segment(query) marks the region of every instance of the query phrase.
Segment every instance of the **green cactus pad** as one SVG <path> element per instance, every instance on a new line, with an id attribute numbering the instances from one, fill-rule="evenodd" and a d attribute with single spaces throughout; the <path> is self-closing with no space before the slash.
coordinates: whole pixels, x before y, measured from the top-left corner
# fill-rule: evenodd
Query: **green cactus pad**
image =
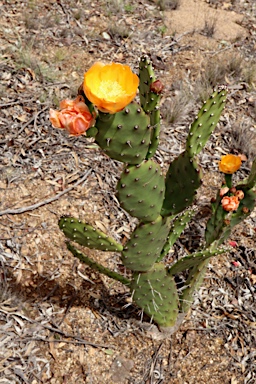
<path id="1" fill-rule="evenodd" d="M 191 205 L 194 199 L 197 190 L 201 184 L 201 171 L 198 165 L 194 159 L 190 158 L 189 154 L 185 151 L 178 156 L 170 165 L 166 177 L 166 186 L 165 197 L 161 213 L 164 216 L 172 215 L 177 214 L 181 212 L 190 205 Z"/>
<path id="2" fill-rule="evenodd" d="M 167 327 L 174 326 L 177 318 L 179 301 L 175 282 L 172 276 L 167 275 L 165 266 L 161 262 L 153 266 L 148 272 L 140 273 L 134 273 L 132 282 L 131 283 L 131 290 L 133 294 L 133 299 L 138 306 L 160 326 Z"/>
<path id="3" fill-rule="evenodd" d="M 187 139 L 186 148 L 191 158 L 198 154 L 202 150 L 216 126 L 220 118 L 221 113 L 224 108 L 226 99 L 227 92 L 225 88 L 222 86 L 220 90 L 215 91 L 209 99 L 205 101 L 203 106 L 200 110 L 197 117 L 191 126 Z"/>
<path id="4" fill-rule="evenodd" d="M 256 191 L 250 190 L 245 189 L 247 188 L 241 188 L 244 192 L 244 197 L 240 202 L 239 206 L 236 212 L 232 213 L 230 221 L 230 225 L 232 228 L 236 225 L 243 221 L 246 217 L 250 215 L 255 206 L 256 202 Z M 245 209 L 249 211 L 248 212 L 244 211 Z"/>
<path id="5" fill-rule="evenodd" d="M 166 240 L 166 238 L 169 232 L 169 219 L 164 219 L 160 216 L 154 221 L 146 224 L 140 223 L 132 234 L 130 240 L 125 244 L 124 249 L 122 253 L 122 260 L 124 265 L 128 268 L 134 271 L 148 271 L 155 262 L 159 256 L 160 253 Z"/>
<path id="6" fill-rule="evenodd" d="M 165 185 L 164 178 L 161 172 L 160 166 L 152 160 L 145 160 L 140 164 L 135 166 L 131 165 L 127 166 L 124 170 L 117 185 L 117 196 L 120 202 L 120 205 L 131 215 L 136 217 L 143 222 L 148 222 L 156 220 L 160 213 L 164 197 Z"/>
<path id="7" fill-rule="evenodd" d="M 146 158 L 148 159 L 152 157 L 155 153 L 157 149 L 159 144 L 160 126 L 160 111 L 158 107 L 154 107 L 156 108 L 150 113 L 150 124 L 152 128 L 150 143 L 148 151 Z"/>
<path id="8" fill-rule="evenodd" d="M 159 104 L 160 97 L 157 93 L 152 92 L 150 88 L 152 83 L 156 80 L 152 63 L 149 58 L 150 57 L 144 56 L 142 56 L 139 65 L 139 76 L 140 80 L 139 87 L 140 102 L 142 107 L 146 113 L 148 113 L 154 110 L 157 105 Z"/>
<path id="9" fill-rule="evenodd" d="M 174 265 L 169 268 L 168 273 L 168 274 L 173 275 L 177 274 L 186 270 L 187 269 L 193 268 L 197 266 L 202 262 L 214 256 L 222 254 L 228 250 L 222 249 L 215 249 L 213 250 L 207 249 L 192 254 L 184 257 L 177 261 Z"/>
<path id="10" fill-rule="evenodd" d="M 100 113 L 95 125 L 98 130 L 96 137 L 96 142 L 110 158 L 126 163 L 133 164 L 139 164 L 145 159 L 148 152 L 148 149 L 150 142 L 151 133 L 150 120 L 141 107 L 135 103 L 131 103 L 122 111 L 112 115 Z"/>
<path id="11" fill-rule="evenodd" d="M 256 185 L 256 157 L 253 162 L 251 170 L 249 176 L 246 181 L 247 182 L 240 184 L 242 185 L 237 185 L 237 189 L 240 189 L 240 186 L 244 188 L 241 189 L 246 190 L 248 190 L 253 189 Z"/>
<path id="12" fill-rule="evenodd" d="M 84 223 L 77 219 L 72 217 L 62 217 L 59 221 L 59 227 L 69 239 L 79 244 L 87 247 L 91 249 L 96 249 L 104 251 L 122 251 L 123 249 L 122 245 L 116 242 L 113 238 L 109 237 L 105 234 L 99 230 L 86 223 Z"/>
<path id="13" fill-rule="evenodd" d="M 220 238 L 222 233 L 225 226 L 225 220 L 228 213 L 228 212 L 223 209 L 221 205 L 221 198 L 219 194 L 218 192 L 218 194 L 215 202 L 212 203 L 212 214 L 206 225 L 205 235 L 206 247 L 207 247 L 215 241 L 215 240 Z M 227 228 L 230 234 L 230 230 L 228 226 L 228 228 Z"/>
<path id="14" fill-rule="evenodd" d="M 160 255 L 160 259 L 156 261 L 161 261 L 168 253 L 185 228 L 186 226 L 190 221 L 193 216 L 194 212 L 193 210 L 187 210 L 187 211 L 183 213 L 172 221 L 170 231 L 165 244 Z"/>
<path id="15" fill-rule="evenodd" d="M 194 266 L 190 271 L 187 279 L 185 285 L 187 286 L 183 291 L 181 297 L 180 295 L 181 308 L 181 312 L 182 312 L 186 313 L 189 309 L 190 308 L 193 301 L 195 292 L 199 289 L 203 282 L 204 278 L 207 268 L 209 260 L 207 259 L 205 260 L 204 260 L 200 263 Z"/>
<path id="16" fill-rule="evenodd" d="M 139 76 L 140 80 L 139 89 L 140 101 L 141 105 L 144 110 L 150 117 L 150 123 L 152 130 L 150 142 L 150 146 L 146 158 L 149 159 L 154 155 L 159 144 L 160 124 L 160 112 L 159 107 L 160 99 L 160 95 L 156 93 L 151 90 L 151 86 L 156 79 L 151 61 L 148 56 L 142 56 L 140 61 L 139 68 Z"/>
<path id="17" fill-rule="evenodd" d="M 70 252 L 82 262 L 89 266 L 91 268 L 109 277 L 118 281 L 119 281 L 125 285 L 129 286 L 130 284 L 130 280 L 129 280 L 123 276 L 118 273 L 107 268 L 93 260 L 75 248 L 71 243 L 67 243 L 67 247 Z"/>

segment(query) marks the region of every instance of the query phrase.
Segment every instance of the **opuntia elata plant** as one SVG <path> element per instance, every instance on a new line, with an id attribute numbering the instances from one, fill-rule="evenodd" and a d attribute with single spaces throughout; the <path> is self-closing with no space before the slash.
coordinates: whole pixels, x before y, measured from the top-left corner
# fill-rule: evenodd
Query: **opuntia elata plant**
<path id="1" fill-rule="evenodd" d="M 99 147 L 111 158 L 124 164 L 116 189 L 120 206 L 132 216 L 137 218 L 137 225 L 126 244 L 122 245 L 109 236 L 88 224 L 72 217 L 62 217 L 59 222 L 59 226 L 69 240 L 68 248 L 75 256 L 95 270 L 121 282 L 130 288 L 132 299 L 161 329 L 172 329 L 177 323 L 179 318 L 183 318 L 192 304 L 195 291 L 201 286 L 209 259 L 226 251 L 221 246 L 229 236 L 232 228 L 247 217 L 255 206 L 256 163 L 255 159 L 248 179 L 235 186 L 232 182 L 232 175 L 240 166 L 240 159 L 233 155 L 224 156 L 220 163 L 220 169 L 225 175 L 226 184 L 221 187 L 212 205 L 212 214 L 206 226 L 204 244 L 201 249 L 185 256 L 173 264 L 167 266 L 164 260 L 188 223 L 196 212 L 190 208 L 194 201 L 195 195 L 202 182 L 202 173 L 199 166 L 197 156 L 204 147 L 219 120 L 225 105 L 227 91 L 225 87 L 219 87 L 204 103 L 189 130 L 184 151 L 170 163 L 166 176 L 153 157 L 159 144 L 160 121 L 160 98 L 163 86 L 160 81 L 156 80 L 151 61 L 147 56 L 142 56 L 139 66 L 139 89 L 140 103 L 133 102 L 137 87 L 135 75 L 129 74 L 127 67 L 120 64 L 105 65 L 97 63 L 86 73 L 84 83 L 75 102 L 67 101 L 62 112 L 51 111 L 51 121 L 55 127 L 65 128 L 72 134 L 78 135 L 84 133 L 94 138 Z M 119 253 L 124 266 L 131 271 L 131 280 L 126 277 L 99 264 L 75 248 L 73 241 L 88 248 Z M 187 271 L 187 277 L 182 290 L 178 290 L 175 280 L 175 275 Z M 134 82 L 135 92 L 126 89 L 127 83 Z M 106 71 L 101 75 L 102 85 L 97 79 L 97 72 Z M 123 81 L 122 69 L 126 77 Z M 90 85 L 91 77 L 94 83 Z"/>

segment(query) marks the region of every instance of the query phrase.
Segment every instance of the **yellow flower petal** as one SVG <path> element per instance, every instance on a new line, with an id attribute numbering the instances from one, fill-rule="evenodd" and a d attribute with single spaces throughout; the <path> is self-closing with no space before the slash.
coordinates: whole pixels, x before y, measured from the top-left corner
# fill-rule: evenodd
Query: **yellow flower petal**
<path id="1" fill-rule="evenodd" d="M 105 65 L 97 61 L 85 74 L 83 88 L 87 98 L 102 112 L 111 113 L 116 113 L 124 108 L 132 101 L 136 94 L 139 83 L 139 78 L 131 71 L 130 67 L 119 63 L 113 63 Z"/>
<path id="2" fill-rule="evenodd" d="M 241 158 L 238 156 L 230 154 L 226 155 L 221 157 L 221 161 L 219 163 L 219 170 L 224 173 L 228 174 L 232 174 L 237 171 L 240 167 L 242 163 Z"/>

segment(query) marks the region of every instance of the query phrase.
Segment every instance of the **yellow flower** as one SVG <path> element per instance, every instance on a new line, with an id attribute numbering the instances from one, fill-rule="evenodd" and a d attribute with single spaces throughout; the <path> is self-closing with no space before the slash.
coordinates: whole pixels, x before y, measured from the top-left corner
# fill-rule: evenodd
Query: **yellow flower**
<path id="1" fill-rule="evenodd" d="M 139 83 L 139 78 L 131 70 L 129 66 L 116 63 L 106 64 L 105 66 L 102 62 L 97 62 L 85 73 L 83 87 L 86 97 L 101 111 L 107 113 L 113 114 L 123 109 L 134 99 Z"/>
<path id="2" fill-rule="evenodd" d="M 224 173 L 227 174 L 232 174 L 237 171 L 240 167 L 242 162 L 240 157 L 235 155 L 229 154 L 228 155 L 222 156 L 221 160 L 219 163 L 219 170 Z"/>

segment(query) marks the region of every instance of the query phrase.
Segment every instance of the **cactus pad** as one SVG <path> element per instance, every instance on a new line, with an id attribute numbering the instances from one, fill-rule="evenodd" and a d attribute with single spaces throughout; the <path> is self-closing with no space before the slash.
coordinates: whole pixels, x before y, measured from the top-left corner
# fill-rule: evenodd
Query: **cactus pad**
<path id="1" fill-rule="evenodd" d="M 169 268 L 168 273 L 168 274 L 173 275 L 177 274 L 198 265 L 202 262 L 214 256 L 219 255 L 227 251 L 224 249 L 215 249 L 213 250 L 207 249 L 192 254 L 184 257 L 177 261 L 174 265 Z"/>
<path id="2" fill-rule="evenodd" d="M 170 231 L 165 244 L 160 255 L 161 259 L 156 261 L 160 261 L 167 255 L 174 244 L 179 237 L 182 232 L 190 221 L 193 216 L 194 212 L 193 210 L 187 210 L 187 211 L 183 213 L 172 221 Z"/>
<path id="3" fill-rule="evenodd" d="M 190 271 L 187 279 L 185 285 L 188 286 L 184 289 L 182 294 L 180 298 L 181 306 L 181 312 L 182 312 L 186 313 L 189 309 L 193 301 L 194 293 L 195 295 L 196 290 L 198 290 L 202 283 L 206 272 L 208 263 L 208 258 L 200 263 L 194 266 Z"/>
<path id="4" fill-rule="evenodd" d="M 133 293 L 133 299 L 139 307 L 159 325 L 159 326 L 168 327 L 174 326 L 178 313 L 178 305 L 179 301 L 175 282 L 173 277 L 167 275 L 165 266 L 161 263 L 156 263 L 149 271 L 142 273 L 134 273 L 133 279 L 131 283 L 131 290 Z"/>
<path id="5" fill-rule="evenodd" d="M 159 144 L 160 126 L 160 111 L 158 107 L 154 107 L 156 108 L 150 113 L 150 124 L 152 128 L 151 136 L 150 140 L 150 144 L 148 150 L 148 152 L 146 158 L 148 159 L 152 157 L 155 153 Z"/>
<path id="6" fill-rule="evenodd" d="M 121 244 L 117 243 L 113 238 L 109 237 L 105 234 L 99 230 L 86 223 L 84 223 L 77 219 L 70 217 L 62 217 L 59 221 L 59 227 L 69 239 L 79 244 L 87 247 L 91 249 L 96 249 L 104 251 L 122 251 L 123 248 Z"/>
<path id="7" fill-rule="evenodd" d="M 196 191 L 201 185 L 201 171 L 195 160 L 190 157 L 187 152 L 182 152 L 170 165 L 166 177 L 166 186 L 165 197 L 161 214 L 165 216 L 177 214 L 181 212 L 190 205 L 191 205 L 194 199 Z"/>
<path id="8" fill-rule="evenodd" d="M 98 130 L 96 137 L 96 142 L 104 151 L 111 158 L 119 161 L 131 164 L 138 164 L 146 158 L 150 141 L 151 134 L 150 119 L 139 105 L 135 103 L 131 103 L 123 110 L 113 115 L 108 115 L 100 113 L 95 125 Z"/>
<path id="9" fill-rule="evenodd" d="M 147 159 L 151 158 L 154 154 L 157 148 L 159 143 L 160 125 L 160 112 L 159 108 L 160 98 L 160 94 L 155 92 L 152 87 L 152 85 L 155 81 L 155 76 L 151 60 L 146 56 L 142 56 L 140 61 L 139 68 L 139 76 L 140 80 L 139 87 L 140 102 L 143 109 L 150 117 L 150 123 L 152 130 L 149 151 L 148 149 Z"/>
<path id="10" fill-rule="evenodd" d="M 161 172 L 160 166 L 152 160 L 146 160 L 137 166 L 130 165 L 126 167 L 121 176 L 117 186 L 117 195 L 121 206 L 131 215 L 136 217 L 143 222 L 148 222 L 156 220 L 160 213 L 164 197 L 165 185 L 164 178 Z"/>
<path id="11" fill-rule="evenodd" d="M 140 80 L 139 87 L 140 102 L 142 107 L 146 113 L 148 113 L 154 110 L 155 108 L 159 103 L 160 96 L 152 91 L 151 90 L 151 85 L 155 80 L 155 76 L 151 60 L 147 56 L 143 56 L 140 61 L 139 66 L 139 76 Z"/>
<path id="12" fill-rule="evenodd" d="M 200 110 L 197 117 L 191 126 L 188 136 L 186 145 L 186 149 L 191 157 L 193 157 L 198 154 L 202 150 L 216 126 L 220 118 L 221 113 L 224 108 L 226 99 L 227 92 L 225 88 L 222 86 L 219 90 L 215 91 L 209 99 L 205 101 L 203 106 Z"/>
<path id="13" fill-rule="evenodd" d="M 160 253 L 166 240 L 166 238 L 169 232 L 169 226 L 168 219 L 163 219 L 160 215 L 154 222 L 146 223 L 147 224 L 140 223 L 132 234 L 130 240 L 125 244 L 124 249 L 122 253 L 122 260 L 124 265 L 128 268 L 134 271 L 145 271 L 151 268 L 159 256 Z"/>

